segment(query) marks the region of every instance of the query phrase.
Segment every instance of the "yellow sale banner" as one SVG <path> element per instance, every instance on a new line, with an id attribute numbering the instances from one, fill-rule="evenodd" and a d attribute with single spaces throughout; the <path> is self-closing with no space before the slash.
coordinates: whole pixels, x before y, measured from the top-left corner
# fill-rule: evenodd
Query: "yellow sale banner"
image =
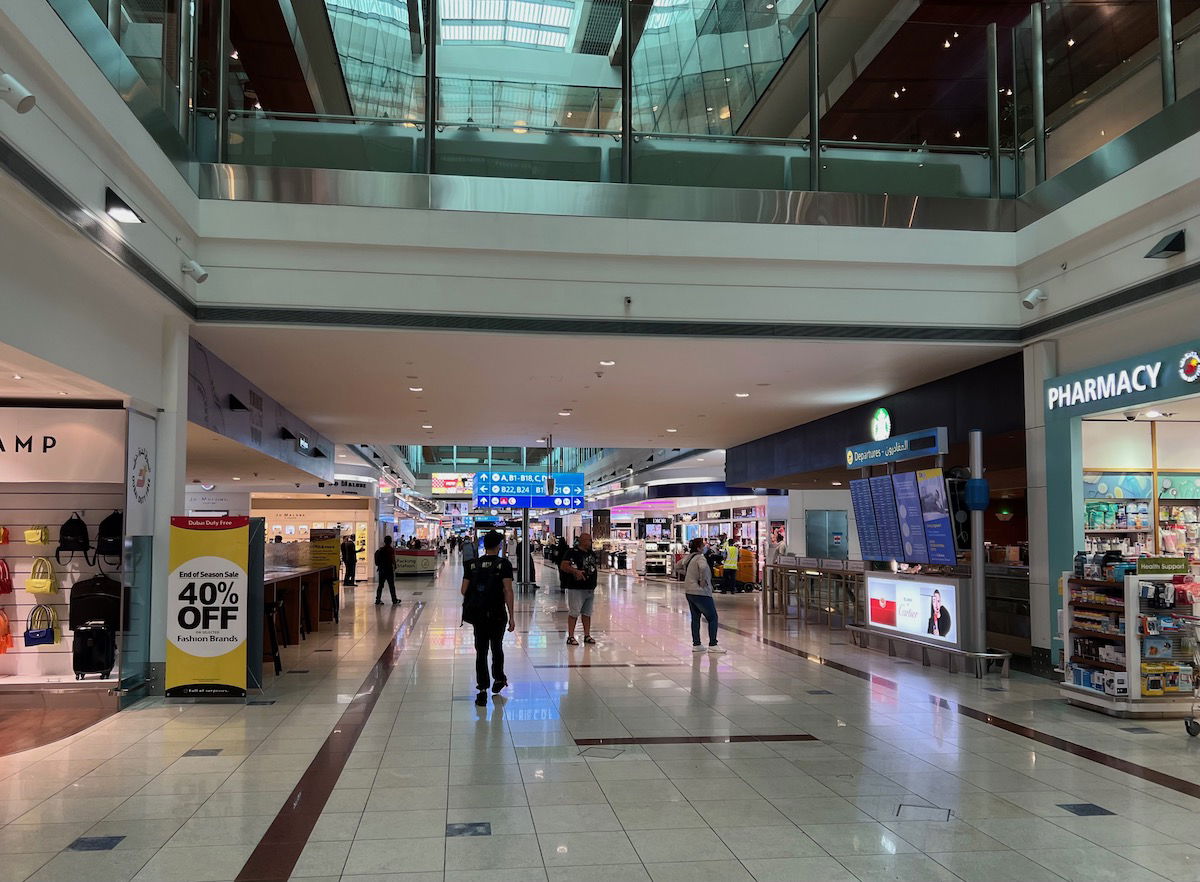
<path id="1" fill-rule="evenodd" d="M 172 517 L 171 522 L 167 622 L 166 697 L 217 698 L 246 697 L 246 660 L 249 517 Z"/>

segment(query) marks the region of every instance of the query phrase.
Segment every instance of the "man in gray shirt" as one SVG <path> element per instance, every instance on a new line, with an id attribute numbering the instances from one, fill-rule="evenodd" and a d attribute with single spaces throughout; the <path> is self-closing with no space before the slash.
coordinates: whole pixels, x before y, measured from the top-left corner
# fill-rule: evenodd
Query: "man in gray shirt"
<path id="1" fill-rule="evenodd" d="M 712 572 L 704 553 L 706 543 L 703 538 L 692 539 L 689 547 L 690 555 L 684 564 L 684 591 L 691 613 L 691 626 L 693 646 L 693 652 L 705 652 L 705 647 L 701 644 L 700 627 L 701 615 L 707 621 L 709 641 L 708 652 L 714 654 L 722 654 L 726 652 L 717 642 L 718 619 L 714 598 L 712 579 Z"/>

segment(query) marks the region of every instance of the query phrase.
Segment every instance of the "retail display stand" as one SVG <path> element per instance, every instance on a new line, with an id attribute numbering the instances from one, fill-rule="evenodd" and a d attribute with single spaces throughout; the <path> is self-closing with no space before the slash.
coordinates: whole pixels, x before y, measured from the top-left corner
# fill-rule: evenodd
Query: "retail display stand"
<path id="1" fill-rule="evenodd" d="M 1064 573 L 1063 582 L 1067 589 L 1063 638 L 1068 655 L 1064 666 L 1065 676 L 1060 693 L 1068 702 L 1120 717 L 1184 718 L 1190 714 L 1193 700 L 1195 630 L 1193 626 L 1199 604 L 1174 604 L 1174 587 L 1169 576 L 1127 575 L 1121 582 L 1078 578 L 1072 573 Z M 1154 585 L 1166 585 L 1172 595 L 1154 591 Z"/>

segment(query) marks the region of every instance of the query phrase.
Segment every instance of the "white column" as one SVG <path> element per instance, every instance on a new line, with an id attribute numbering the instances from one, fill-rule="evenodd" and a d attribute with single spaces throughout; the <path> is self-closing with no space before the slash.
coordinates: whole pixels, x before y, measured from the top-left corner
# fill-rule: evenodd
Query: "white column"
<path id="1" fill-rule="evenodd" d="M 1050 591 L 1058 588 L 1049 584 L 1049 560 L 1045 431 L 1043 399 L 1043 382 L 1057 374 L 1057 347 L 1055 341 L 1043 341 L 1026 346 L 1023 352 L 1024 364 L 1028 529 L 1030 576 L 1031 637 L 1036 657 L 1039 649 L 1049 654 L 1053 627 L 1050 611 Z"/>
<path id="2" fill-rule="evenodd" d="M 163 378 L 162 407 L 157 420 L 157 479 L 155 489 L 155 525 L 153 553 L 154 565 L 149 658 L 152 666 L 158 669 L 157 686 L 161 686 L 166 643 L 167 574 L 168 570 L 171 517 L 185 513 L 189 337 L 187 320 L 181 317 L 171 316 L 164 321 L 162 374 Z"/>

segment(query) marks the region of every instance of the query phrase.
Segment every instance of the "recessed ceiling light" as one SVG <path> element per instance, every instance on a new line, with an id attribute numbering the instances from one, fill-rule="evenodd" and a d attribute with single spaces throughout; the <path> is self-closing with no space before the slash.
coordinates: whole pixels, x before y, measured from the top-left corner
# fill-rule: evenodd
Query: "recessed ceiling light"
<path id="1" fill-rule="evenodd" d="M 746 392 L 735 393 L 735 398 L 746 398 L 750 397 L 750 393 Z"/>
<path id="2" fill-rule="evenodd" d="M 423 387 L 417 386 L 408 387 L 410 392 L 418 393 L 424 391 Z"/>
<path id="3" fill-rule="evenodd" d="M 423 424 L 421 427 L 424 429 L 431 429 L 434 427 L 430 424 Z"/>
<path id="4" fill-rule="evenodd" d="M 23 376 L 19 374 L 14 374 L 13 377 L 14 380 L 22 380 Z"/>
<path id="5" fill-rule="evenodd" d="M 697 458 L 696 462 L 703 462 L 705 461 L 704 458 Z"/>
<path id="6" fill-rule="evenodd" d="M 1069 38 L 1067 42 L 1068 47 L 1072 47 L 1076 44 L 1073 38 Z"/>
<path id="7" fill-rule="evenodd" d="M 676 433 L 678 430 L 675 428 L 668 428 L 665 430 L 669 433 Z"/>
<path id="8" fill-rule="evenodd" d="M 949 39 L 948 39 L 943 42 L 943 47 L 947 49 L 951 47 L 951 44 Z"/>
<path id="9" fill-rule="evenodd" d="M 239 477 L 235 476 L 231 478 L 234 481 L 239 481 L 242 479 Z"/>
<path id="10" fill-rule="evenodd" d="M 57 393 L 61 396 L 67 396 L 69 392 L 63 391 L 61 391 Z"/>
<path id="11" fill-rule="evenodd" d="M 842 482 L 837 481 L 833 481 L 835 482 L 832 482 L 832 486 L 838 487 L 842 486 Z"/>
<path id="12" fill-rule="evenodd" d="M 537 443 L 541 444 L 546 443 L 546 439 L 542 438 L 538 438 L 540 439 L 535 439 L 535 443 Z"/>
<path id="13" fill-rule="evenodd" d="M 598 363 L 602 366 L 614 366 L 617 362 L 610 360 L 603 360 Z"/>
<path id="14" fill-rule="evenodd" d="M 338 458 L 346 458 L 347 455 L 345 454 L 337 454 Z"/>
<path id="15" fill-rule="evenodd" d="M 961 138 L 961 131 L 957 130 L 953 133 L 954 138 L 957 139 Z"/>
<path id="16" fill-rule="evenodd" d="M 897 100 L 900 96 L 900 94 L 898 90 L 894 90 L 892 97 Z"/>
<path id="17" fill-rule="evenodd" d="M 567 411 L 563 410 L 565 411 L 559 411 L 557 415 L 565 417 L 571 415 L 571 411 Z"/>
<path id="18" fill-rule="evenodd" d="M 1144 412 L 1143 416 L 1149 419 L 1157 419 L 1163 417 L 1163 412 L 1156 410 L 1149 410 Z"/>

